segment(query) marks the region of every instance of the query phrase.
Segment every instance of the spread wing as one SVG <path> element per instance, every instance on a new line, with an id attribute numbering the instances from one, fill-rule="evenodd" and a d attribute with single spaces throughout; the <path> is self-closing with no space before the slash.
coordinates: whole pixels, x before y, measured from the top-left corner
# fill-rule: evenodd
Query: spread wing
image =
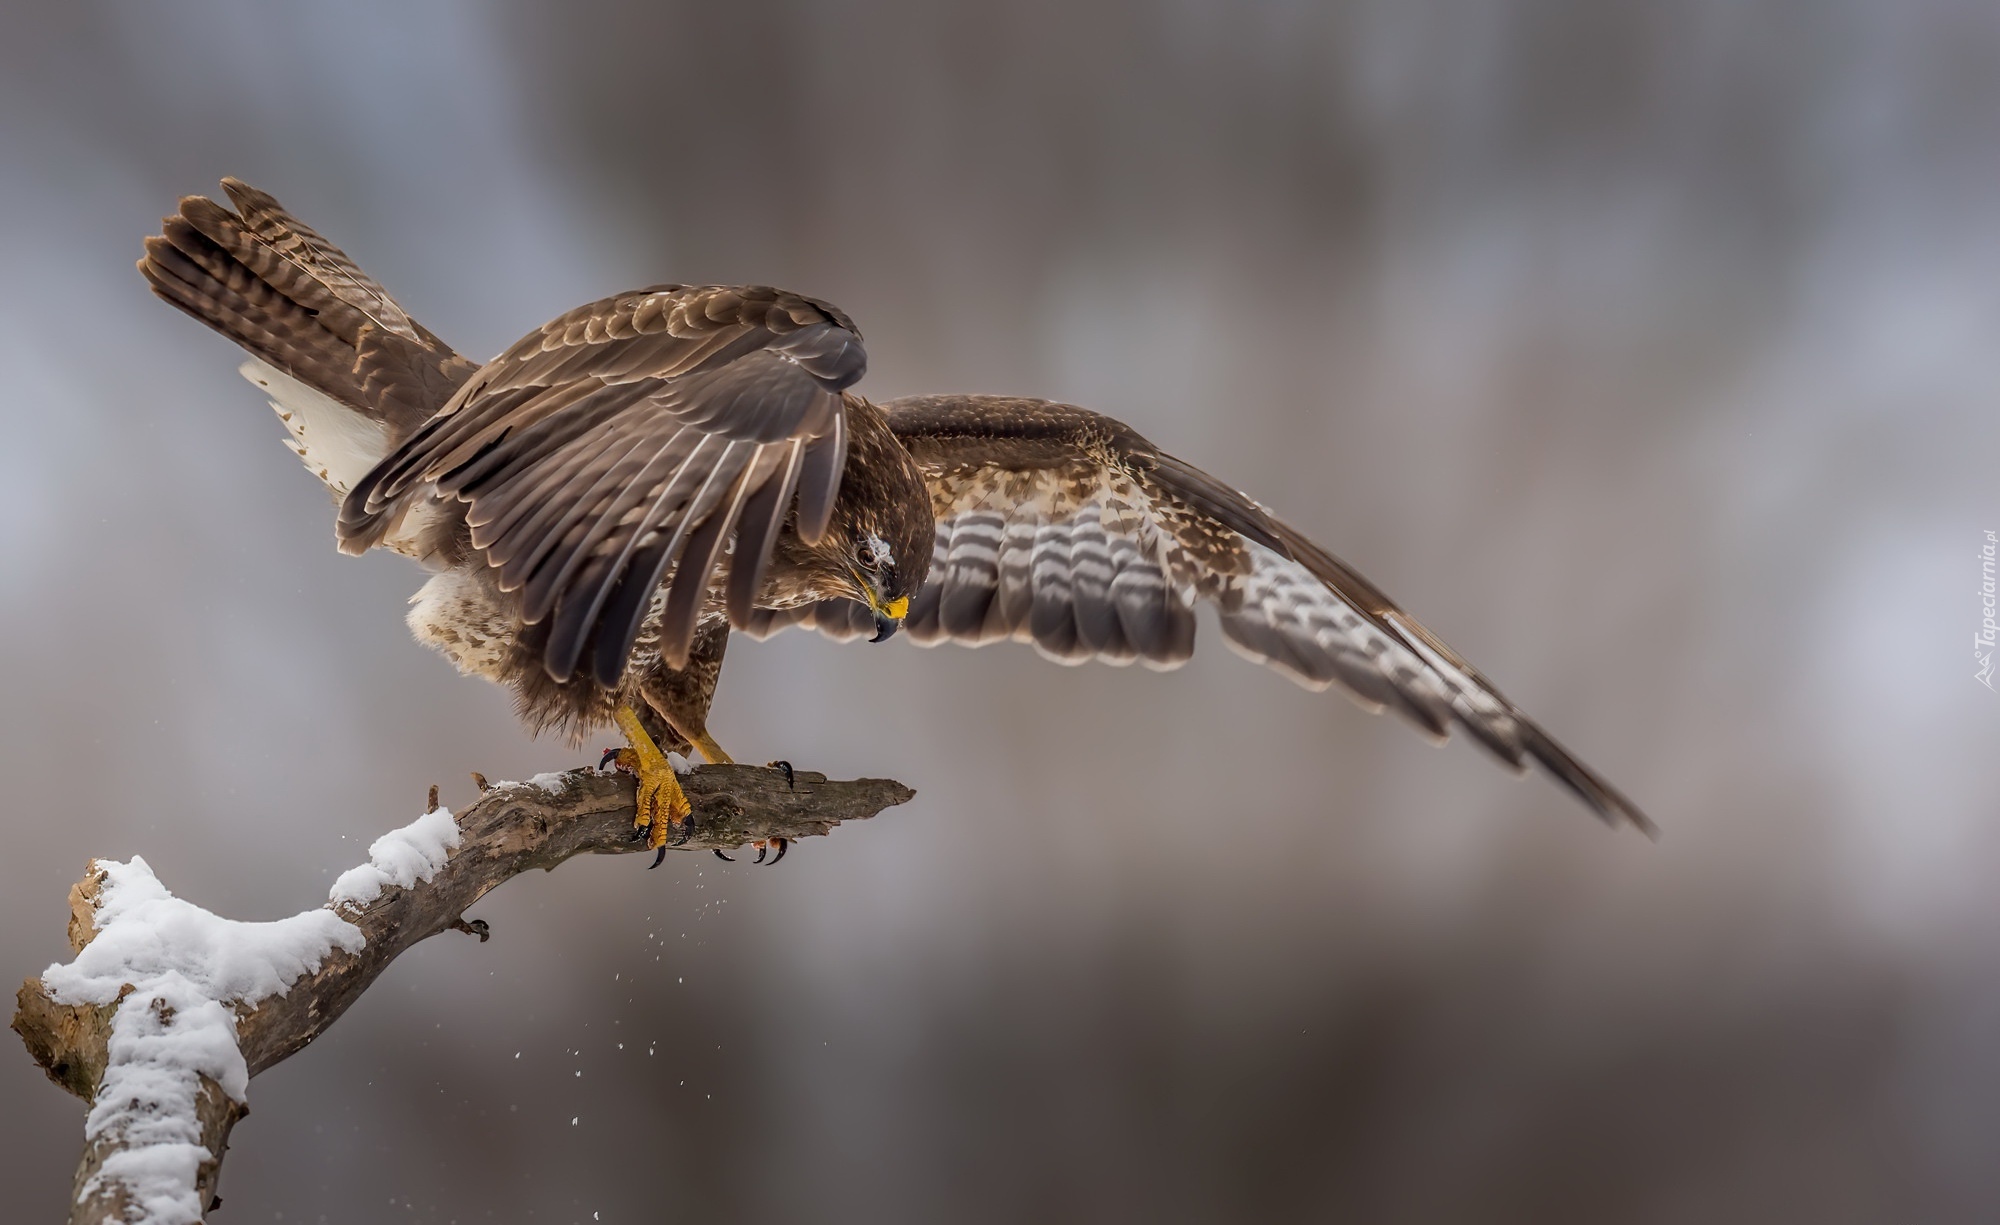
<path id="1" fill-rule="evenodd" d="M 1538 762 L 1606 820 L 1654 832 L 1650 820 L 1513 705 L 1481 674 L 1367 581 L 1244 495 L 1156 448 L 1120 422 L 1072 406 L 1008 398 L 952 396 L 905 399 L 884 405 L 892 427 L 922 467 L 933 494 L 937 539 L 931 574 L 912 604 L 905 629 L 919 644 L 1021 641 L 1058 663 L 1105 662 L 1173 669 L 1193 654 L 1196 601 L 1211 603 L 1230 647 L 1316 691 L 1337 684 L 1371 710 L 1389 706 L 1440 739 L 1456 724 L 1515 770 Z M 760 611 L 749 632 L 766 634 L 801 623 L 840 639 L 870 632 L 868 611 L 849 601 L 829 601 L 793 611 Z"/>
<path id="2" fill-rule="evenodd" d="M 584 665 L 606 686 L 616 683 L 662 579 L 673 569 L 661 615 L 660 652 L 672 667 L 684 663 L 718 558 L 733 553 L 726 598 L 734 618 L 745 619 L 796 491 L 800 534 L 812 542 L 826 531 L 845 458 L 847 431 L 842 391 L 863 375 L 866 357 L 851 321 L 829 305 L 774 289 L 667 286 L 618 295 L 571 311 L 528 336 L 475 373 L 441 410 L 352 489 L 337 524 L 342 549 L 358 553 L 383 539 L 409 504 L 431 492 L 466 502 L 471 545 L 492 566 L 501 589 L 521 592 L 523 618 L 540 641 L 545 668 L 562 682 Z"/>

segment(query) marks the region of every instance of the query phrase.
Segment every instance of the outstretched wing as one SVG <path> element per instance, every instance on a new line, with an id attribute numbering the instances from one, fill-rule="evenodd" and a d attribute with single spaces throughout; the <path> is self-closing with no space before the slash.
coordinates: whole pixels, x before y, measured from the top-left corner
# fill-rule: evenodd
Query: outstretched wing
<path id="1" fill-rule="evenodd" d="M 616 683 L 662 579 L 673 569 L 661 615 L 660 652 L 672 667 L 684 664 L 717 559 L 730 550 L 729 605 L 740 621 L 746 615 L 796 491 L 800 534 L 812 542 L 826 531 L 845 458 L 847 431 L 842 392 L 865 372 L 865 354 L 851 321 L 827 304 L 775 289 L 666 285 L 619 295 L 571 311 L 533 333 L 479 370 L 431 420 L 360 482 L 344 503 L 337 528 L 342 549 L 357 553 L 382 540 L 411 501 L 432 492 L 464 501 L 472 546 L 493 567 L 502 590 L 517 591 L 551 677 L 565 682 L 584 665 L 605 686 Z"/>
<path id="2" fill-rule="evenodd" d="M 1159 450 L 1122 423 L 1072 406 L 1007 397 L 916 397 L 883 405 L 894 431 L 914 455 L 932 490 L 938 537 L 931 574 L 912 604 L 906 629 L 919 644 L 1023 641 L 1060 664 L 1091 660 L 1173 669 L 1192 655 L 1197 600 L 1212 604 L 1231 648 L 1317 691 L 1337 683 L 1370 710 L 1391 707 L 1440 739 L 1455 724 L 1516 770 L 1537 761 L 1606 820 L 1653 832 L 1651 821 L 1502 696 L 1485 677 L 1359 575 L 1239 492 Z M 752 634 L 804 623 L 839 639 L 867 630 L 867 612 L 845 600 L 759 615 Z"/>

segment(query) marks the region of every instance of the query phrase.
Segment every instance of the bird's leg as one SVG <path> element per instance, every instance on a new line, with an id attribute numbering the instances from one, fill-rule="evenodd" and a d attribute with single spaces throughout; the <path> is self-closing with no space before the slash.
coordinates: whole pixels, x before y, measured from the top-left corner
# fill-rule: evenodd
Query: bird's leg
<path id="1" fill-rule="evenodd" d="M 703 728 L 688 738 L 693 747 L 701 753 L 705 761 L 712 764 L 733 764 L 733 760 Z"/>
<path id="2" fill-rule="evenodd" d="M 733 758 L 707 733 L 706 722 L 729 635 L 728 621 L 719 619 L 698 629 L 685 666 L 675 669 L 658 662 L 641 677 L 640 690 L 645 702 L 677 739 L 685 742 L 711 764 L 733 764 Z M 774 845 L 781 858 L 788 844 L 782 838 L 754 842 L 761 863 Z"/>
<path id="3" fill-rule="evenodd" d="M 636 712 L 628 705 L 621 704 L 613 716 L 630 747 L 617 753 L 619 764 L 632 771 L 638 780 L 635 828 L 646 829 L 648 846 L 658 851 L 653 867 L 663 861 L 671 826 L 681 826 L 676 842 L 685 842 L 693 830 L 692 807 L 680 785 L 668 759 L 642 725 Z"/>

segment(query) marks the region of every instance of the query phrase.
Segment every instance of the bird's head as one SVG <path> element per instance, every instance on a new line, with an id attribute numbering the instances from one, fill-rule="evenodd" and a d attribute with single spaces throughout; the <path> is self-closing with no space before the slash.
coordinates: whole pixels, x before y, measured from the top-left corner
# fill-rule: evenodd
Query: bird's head
<path id="1" fill-rule="evenodd" d="M 837 537 L 843 550 L 844 594 L 865 604 L 873 614 L 876 632 L 871 641 L 880 642 L 892 636 L 900 627 L 914 596 L 928 575 L 934 543 L 934 526 L 927 512 L 921 515 L 892 515 L 883 520 L 858 523 Z"/>
<path id="2" fill-rule="evenodd" d="M 887 639 L 897 631 L 929 573 L 936 536 L 931 494 L 920 469 L 874 407 L 852 396 L 848 405 L 851 433 L 841 481 L 824 534 L 809 542 L 793 529 L 781 534 L 776 546 L 793 578 L 792 598 L 851 599 L 863 604 L 873 616 L 876 642 Z"/>
<path id="3" fill-rule="evenodd" d="M 875 641 L 885 640 L 897 631 L 929 573 L 935 540 L 931 495 L 913 459 L 886 428 L 866 428 L 874 422 L 857 422 L 844 475 L 825 536 L 812 546 L 814 585 L 821 598 L 847 597 L 863 603 L 874 617 Z"/>

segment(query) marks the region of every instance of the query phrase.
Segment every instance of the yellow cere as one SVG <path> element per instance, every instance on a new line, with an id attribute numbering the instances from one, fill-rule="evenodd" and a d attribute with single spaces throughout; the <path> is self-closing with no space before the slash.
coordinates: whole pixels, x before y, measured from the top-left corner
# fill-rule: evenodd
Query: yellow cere
<path id="1" fill-rule="evenodd" d="M 882 606 L 882 610 L 886 615 L 895 620 L 900 621 L 906 617 L 910 601 L 906 595 L 889 602 Z"/>

